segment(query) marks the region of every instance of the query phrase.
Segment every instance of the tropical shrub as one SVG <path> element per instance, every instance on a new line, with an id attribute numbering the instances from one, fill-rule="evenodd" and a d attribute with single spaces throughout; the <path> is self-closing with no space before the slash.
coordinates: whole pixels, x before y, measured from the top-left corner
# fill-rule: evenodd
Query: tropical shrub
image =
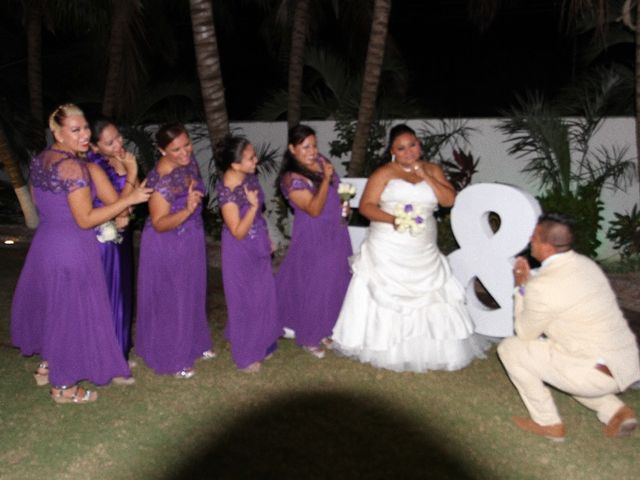
<path id="1" fill-rule="evenodd" d="M 563 118 L 560 114 L 571 110 L 563 110 L 559 107 L 552 107 L 541 95 L 531 94 L 524 98 L 518 98 L 518 104 L 505 114 L 505 118 L 500 123 L 499 128 L 508 138 L 506 142 L 510 144 L 508 152 L 518 158 L 524 158 L 527 162 L 523 170 L 538 181 L 542 190 L 539 199 L 545 211 L 556 211 L 571 214 L 575 217 L 577 228 L 576 251 L 595 258 L 600 243 L 597 236 L 602 220 L 602 204 L 600 197 L 603 188 L 624 190 L 635 174 L 633 161 L 628 155 L 628 147 L 592 145 L 592 138 L 601 126 L 610 105 L 609 99 L 613 96 L 621 80 L 612 72 L 599 77 L 599 83 L 582 84 L 582 95 L 574 95 L 578 103 L 574 105 L 583 113 L 583 117 L 571 117 Z"/>
<path id="2" fill-rule="evenodd" d="M 628 259 L 634 256 L 640 256 L 640 212 L 635 204 L 631 211 L 624 214 L 614 213 L 616 219 L 610 222 L 610 227 L 607 233 L 607 238 L 614 242 L 614 248 L 620 251 L 623 258 Z"/>

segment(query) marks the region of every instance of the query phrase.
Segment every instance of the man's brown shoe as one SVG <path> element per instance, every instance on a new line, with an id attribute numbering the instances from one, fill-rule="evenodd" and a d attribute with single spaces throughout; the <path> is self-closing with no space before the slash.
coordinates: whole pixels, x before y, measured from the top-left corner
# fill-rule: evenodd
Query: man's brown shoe
<path id="1" fill-rule="evenodd" d="M 612 438 L 628 436 L 637 426 L 637 421 L 634 410 L 625 405 L 617 411 L 604 428 L 604 432 L 607 437 L 612 437 Z"/>
<path id="2" fill-rule="evenodd" d="M 542 436 L 555 442 L 562 442 L 565 440 L 566 430 L 563 423 L 551 425 L 541 425 L 528 418 L 513 416 L 511 419 L 516 426 L 525 431 L 533 433 Z"/>

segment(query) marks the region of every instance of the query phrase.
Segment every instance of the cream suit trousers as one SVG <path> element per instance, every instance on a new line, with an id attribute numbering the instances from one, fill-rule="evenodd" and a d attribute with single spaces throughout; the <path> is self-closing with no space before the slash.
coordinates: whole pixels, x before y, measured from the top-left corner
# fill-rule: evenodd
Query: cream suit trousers
<path id="1" fill-rule="evenodd" d="M 502 341 L 498 348 L 498 354 L 510 378 L 517 389 L 532 419 L 540 425 L 551 425 L 562 423 L 550 391 L 545 383 L 571 395 L 579 402 L 596 412 L 599 420 L 606 424 L 623 404 L 615 394 L 620 391 L 613 378 L 595 368 L 597 360 L 572 357 L 553 348 L 553 342 L 545 339 L 523 341 L 517 337 L 511 337 Z"/>

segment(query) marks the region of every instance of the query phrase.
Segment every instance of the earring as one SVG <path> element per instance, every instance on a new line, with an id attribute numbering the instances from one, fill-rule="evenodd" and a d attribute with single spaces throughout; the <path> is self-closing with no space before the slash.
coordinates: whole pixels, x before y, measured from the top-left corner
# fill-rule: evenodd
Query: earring
<path id="1" fill-rule="evenodd" d="M 395 162 L 396 161 L 396 157 L 393 153 L 391 156 L 391 162 Z"/>

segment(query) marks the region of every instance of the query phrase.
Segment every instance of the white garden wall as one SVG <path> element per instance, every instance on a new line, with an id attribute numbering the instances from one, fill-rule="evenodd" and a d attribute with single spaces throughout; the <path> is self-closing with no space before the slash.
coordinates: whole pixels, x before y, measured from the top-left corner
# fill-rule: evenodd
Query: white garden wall
<path id="1" fill-rule="evenodd" d="M 467 125 L 477 130 L 471 135 L 468 149 L 476 158 L 480 158 L 478 170 L 473 179 L 473 183 L 486 182 L 498 182 L 515 185 L 523 188 L 535 195 L 539 193 L 539 185 L 520 172 L 526 161 L 507 155 L 506 137 L 497 130 L 498 119 L 470 119 Z M 599 258 L 604 259 L 617 254 L 603 235 L 609 223 L 614 217 L 613 212 L 624 212 L 630 210 L 640 197 L 637 177 L 625 192 L 603 192 L 605 227 L 601 233 L 602 244 L 599 250 Z M 231 124 L 234 132 L 242 134 L 256 145 L 267 143 L 283 152 L 286 146 L 287 127 L 285 122 L 262 123 L 254 122 L 240 122 Z M 628 147 L 631 155 L 635 158 L 634 131 L 634 118 L 612 118 L 606 120 L 594 138 L 593 145 Z M 319 150 L 328 156 L 329 142 L 335 139 L 334 122 L 330 121 L 305 122 L 317 131 Z M 273 198 L 275 176 L 260 179 L 267 198 L 267 208 L 271 210 L 270 198 Z M 207 145 L 197 145 L 198 158 L 204 172 L 210 156 L 210 152 Z M 270 218 L 270 225 L 274 240 L 281 243 L 282 239 L 274 226 L 276 218 Z M 419 131 L 423 125 L 423 120 L 410 120 L 408 124 Z M 331 159 L 340 172 L 345 173 L 339 159 Z M 450 152 L 442 152 L 447 157 L 451 157 Z"/>

